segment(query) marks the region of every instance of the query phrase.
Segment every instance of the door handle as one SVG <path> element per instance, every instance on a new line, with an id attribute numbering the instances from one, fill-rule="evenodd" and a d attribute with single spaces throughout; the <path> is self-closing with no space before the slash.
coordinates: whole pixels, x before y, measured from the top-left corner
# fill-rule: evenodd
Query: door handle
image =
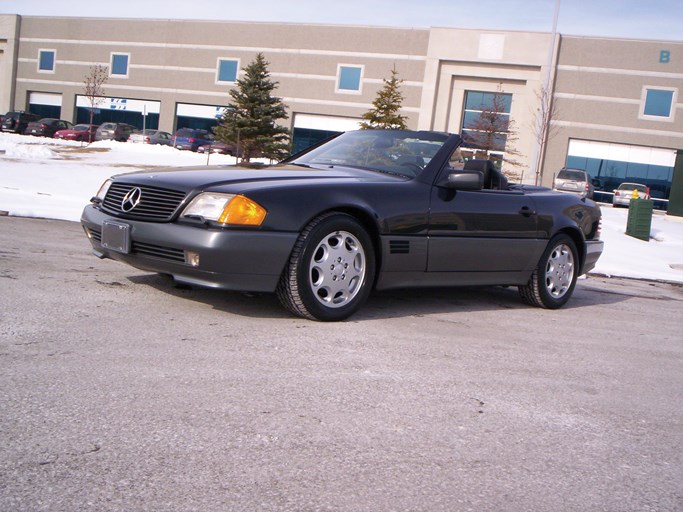
<path id="1" fill-rule="evenodd" d="M 527 206 L 524 206 L 519 210 L 519 214 L 524 215 L 522 216 L 529 217 L 535 215 L 536 215 L 536 211 L 531 208 Z"/>

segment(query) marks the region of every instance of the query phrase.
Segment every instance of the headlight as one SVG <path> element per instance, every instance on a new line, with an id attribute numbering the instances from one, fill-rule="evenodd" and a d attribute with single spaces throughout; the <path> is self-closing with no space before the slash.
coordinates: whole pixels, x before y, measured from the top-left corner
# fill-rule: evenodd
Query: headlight
<path id="1" fill-rule="evenodd" d="M 114 180 L 108 179 L 100 186 L 100 187 L 98 191 L 94 197 L 93 196 L 92 201 L 100 203 L 104 200 L 105 196 L 113 181 Z"/>
<path id="2" fill-rule="evenodd" d="M 191 218 L 193 217 L 217 222 L 221 224 L 241 225 L 260 226 L 266 216 L 267 211 L 257 203 L 246 197 L 241 195 L 214 193 L 201 193 L 193 199 L 183 212 L 183 217 Z"/>

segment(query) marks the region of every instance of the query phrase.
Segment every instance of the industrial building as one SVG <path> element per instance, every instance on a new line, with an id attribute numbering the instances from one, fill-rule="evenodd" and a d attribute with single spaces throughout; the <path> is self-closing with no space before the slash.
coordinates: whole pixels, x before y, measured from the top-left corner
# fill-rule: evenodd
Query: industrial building
<path id="1" fill-rule="evenodd" d="M 683 41 L 626 40 L 532 32 L 435 28 L 412 28 L 215 21 L 118 19 L 0 15 L 0 111 L 28 110 L 46 117 L 57 117 L 74 122 L 88 122 L 91 108 L 84 93 L 84 79 L 93 65 L 107 66 L 109 74 L 94 122 L 117 121 L 169 131 L 184 127 L 212 128 L 230 99 L 229 92 L 243 69 L 260 52 L 264 54 L 273 80 L 278 82 L 277 94 L 287 106 L 295 151 L 332 134 L 356 128 L 392 69 L 397 70 L 405 100 L 401 106 L 410 128 L 467 133 L 478 113 L 495 96 L 504 98 L 502 115 L 509 116 L 515 127 L 514 142 L 501 135 L 500 154 L 514 146 L 520 166 L 506 169 L 524 182 L 552 185 L 554 175 L 564 166 L 586 169 L 598 183 L 597 190 L 610 191 L 623 181 L 648 183 L 655 198 L 669 198 L 677 157 L 683 167 L 683 98 L 678 94 L 683 84 Z M 540 142 L 534 128 L 540 116 L 544 91 L 553 99 L 548 141 Z"/>

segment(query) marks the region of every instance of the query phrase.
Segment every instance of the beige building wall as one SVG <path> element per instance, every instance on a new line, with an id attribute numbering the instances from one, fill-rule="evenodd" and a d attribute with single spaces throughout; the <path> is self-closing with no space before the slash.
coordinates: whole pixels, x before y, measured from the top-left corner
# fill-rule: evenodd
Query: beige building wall
<path id="1" fill-rule="evenodd" d="M 250 63 L 260 51 L 268 61 L 272 78 L 280 83 L 276 93 L 289 106 L 290 124 L 298 113 L 349 118 L 357 118 L 371 107 L 371 102 L 394 66 L 404 81 L 404 112 L 413 128 L 418 124 L 429 30 L 366 27 L 168 20 L 142 20 L 24 17 L 19 48 L 15 107 L 26 107 L 31 92 L 63 94 L 62 118 L 73 119 L 76 95 L 83 94 L 83 80 L 92 64 L 109 66 L 112 53 L 129 53 L 129 74 L 125 78 L 112 76 L 104 86 L 107 97 L 161 101 L 160 129 L 173 130 L 175 104 L 182 103 L 224 107 L 229 101 L 229 85 L 217 82 L 218 58 L 238 59 L 240 69 Z M 357 93 L 337 92 L 338 67 L 343 64 L 362 67 L 362 86 Z M 38 72 L 38 54 L 41 49 L 55 49 L 56 67 L 54 73 Z"/>
<path id="2" fill-rule="evenodd" d="M 20 17 L 16 15 L 0 15 L 0 114 L 14 109 L 14 85 L 16 77 L 16 67 L 18 46 L 18 42 L 20 27 Z"/>
<path id="3" fill-rule="evenodd" d="M 341 132 L 355 127 L 394 67 L 399 73 L 405 98 L 402 113 L 408 117 L 409 128 L 459 132 L 462 126 L 466 91 L 500 92 L 512 94 L 511 118 L 518 136 L 514 146 L 521 166 L 507 170 L 533 184 L 536 180 L 533 163 L 539 150 L 534 131 L 539 104 L 538 95 L 546 83 L 554 92 L 555 116 L 552 124 L 554 134 L 542 152 L 539 183 L 551 186 L 554 174 L 565 165 L 570 141 L 576 140 L 676 150 L 683 147 L 683 42 L 630 40 L 551 35 L 547 33 L 440 28 L 422 29 L 352 26 L 207 21 L 24 17 L 0 14 L 0 110 L 28 109 L 31 96 L 61 105 L 62 118 L 75 121 L 78 95 L 83 95 L 83 80 L 92 65 L 110 66 L 113 52 L 129 55 L 128 76 L 111 76 L 104 87 L 107 97 L 154 104 L 159 114 L 159 129 L 174 131 L 179 108 L 199 106 L 210 112 L 229 104 L 231 84 L 217 82 L 218 59 L 237 59 L 240 69 L 250 63 L 259 51 L 265 55 L 273 79 L 280 83 L 276 93 L 288 106 L 289 126 Z M 646 90 L 652 86 L 676 91 L 671 118 L 657 120 L 643 114 Z M 339 67 L 344 65 L 362 68 L 360 91 L 351 92 L 338 90 Z M 56 63 L 53 73 L 39 70 L 39 50 L 54 50 Z"/>
<path id="4" fill-rule="evenodd" d="M 456 132 L 460 131 L 464 114 L 465 91 L 502 92 L 512 94 L 511 120 L 517 133 L 517 141 L 512 144 L 521 155 L 515 159 L 522 165 L 512 168 L 504 163 L 504 170 L 520 176 L 526 183 L 534 180 L 529 168 L 537 147 L 533 129 L 539 95 L 548 72 L 548 59 L 553 39 L 551 34 L 537 33 L 447 29 L 436 28 L 431 30 L 430 42 L 427 57 L 427 67 L 421 105 L 419 128 Z"/>
<path id="5" fill-rule="evenodd" d="M 557 114 L 553 123 L 555 134 L 547 145 L 545 154 L 543 184 L 551 185 L 554 174 L 565 165 L 570 139 L 676 150 L 683 148 L 683 42 L 609 39 L 589 37 L 562 36 L 557 68 L 554 95 Z M 659 119 L 643 115 L 646 89 L 655 87 L 676 91 L 671 119 Z"/>

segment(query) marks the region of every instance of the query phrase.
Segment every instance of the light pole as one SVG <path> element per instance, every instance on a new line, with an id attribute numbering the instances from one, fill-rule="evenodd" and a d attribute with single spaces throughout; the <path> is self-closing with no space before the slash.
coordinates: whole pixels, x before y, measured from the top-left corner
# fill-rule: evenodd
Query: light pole
<path id="1" fill-rule="evenodd" d="M 534 149 L 534 154 L 531 163 L 532 167 L 531 171 L 535 178 L 535 185 L 539 185 L 542 180 L 541 164 L 542 164 L 549 127 L 549 125 L 552 120 L 549 115 L 552 110 L 553 95 L 551 90 L 552 66 L 555 53 L 557 34 L 557 26 L 559 17 L 560 5 L 560 0 L 555 0 L 555 3 L 552 28 L 546 63 L 546 71 L 539 99 L 542 103 L 541 108 L 537 109 L 536 122 L 536 143 Z"/>

